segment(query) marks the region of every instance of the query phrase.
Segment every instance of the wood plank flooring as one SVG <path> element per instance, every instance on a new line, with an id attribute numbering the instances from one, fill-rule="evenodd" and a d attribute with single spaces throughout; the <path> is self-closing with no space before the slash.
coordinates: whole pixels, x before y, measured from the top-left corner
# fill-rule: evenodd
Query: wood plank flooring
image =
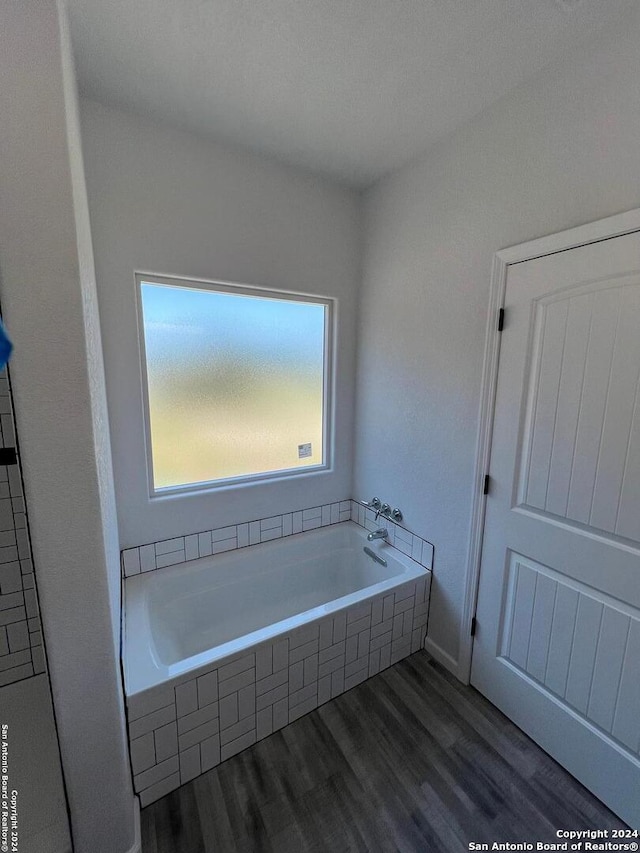
<path id="1" fill-rule="evenodd" d="M 474 689 L 461 684 L 423 652 L 419 652 L 325 705 L 142 810 L 143 853 L 231 853 L 249 851 L 272 853 L 340 853 L 348 851 L 421 851 L 451 853 L 469 850 L 469 842 L 557 841 L 556 829 L 602 829 L 626 826 Z"/>

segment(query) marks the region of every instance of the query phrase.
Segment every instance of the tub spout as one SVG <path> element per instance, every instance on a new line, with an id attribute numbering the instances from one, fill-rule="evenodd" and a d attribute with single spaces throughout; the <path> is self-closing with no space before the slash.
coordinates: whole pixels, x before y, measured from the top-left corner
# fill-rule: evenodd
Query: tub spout
<path id="1" fill-rule="evenodd" d="M 367 541 L 373 541 L 379 539 L 388 540 L 388 532 L 386 528 L 380 528 L 375 531 L 371 532 L 367 535 Z"/>

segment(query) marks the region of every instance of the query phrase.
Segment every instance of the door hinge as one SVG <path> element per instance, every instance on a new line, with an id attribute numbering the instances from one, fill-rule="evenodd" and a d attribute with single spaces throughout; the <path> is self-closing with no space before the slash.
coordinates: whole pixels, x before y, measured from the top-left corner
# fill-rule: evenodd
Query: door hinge
<path id="1" fill-rule="evenodd" d="M 476 617 L 473 617 L 471 623 L 471 632 L 470 632 L 472 637 L 475 636 L 477 627 L 477 622 Z"/>
<path id="2" fill-rule="evenodd" d="M 504 308 L 500 308 L 498 314 L 498 321 L 497 328 L 500 333 L 503 330 L 504 326 L 504 320 L 505 312 Z"/>
<path id="3" fill-rule="evenodd" d="M 483 491 L 483 495 L 488 495 L 490 487 L 490 475 L 486 474 L 484 478 Z"/>

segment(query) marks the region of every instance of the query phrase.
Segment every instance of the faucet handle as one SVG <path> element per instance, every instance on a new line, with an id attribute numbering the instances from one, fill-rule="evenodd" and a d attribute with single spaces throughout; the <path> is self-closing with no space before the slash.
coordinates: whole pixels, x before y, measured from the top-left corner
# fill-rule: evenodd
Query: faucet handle
<path id="1" fill-rule="evenodd" d="M 380 511 L 382 504 L 378 497 L 374 497 L 369 501 L 363 500 L 359 501 L 360 504 L 366 507 L 377 511 L 378 512 Z"/>

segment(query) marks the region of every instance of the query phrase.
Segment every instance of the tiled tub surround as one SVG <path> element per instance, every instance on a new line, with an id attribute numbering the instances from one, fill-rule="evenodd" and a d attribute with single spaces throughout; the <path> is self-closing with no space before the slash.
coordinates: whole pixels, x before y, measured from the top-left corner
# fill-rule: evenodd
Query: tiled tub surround
<path id="1" fill-rule="evenodd" d="M 350 499 L 307 508 L 297 511 L 236 524 L 122 550 L 122 576 L 127 577 L 246 547 L 351 520 L 370 531 L 379 526 L 387 527 L 389 535 L 389 543 L 427 568 L 432 569 L 433 545 L 393 522 L 380 517 L 376 524 L 375 512 Z"/>
<path id="2" fill-rule="evenodd" d="M 365 587 L 237 639 L 234 652 L 228 642 L 179 662 L 174 659 L 183 651 L 194 652 L 200 640 L 180 646 L 184 639 L 174 638 L 158 651 L 150 623 L 133 625 L 125 616 L 125 669 L 130 745 L 135 788 L 144 806 L 191 779 L 422 647 L 426 630 L 430 572 L 385 543 L 375 542 L 370 545 L 389 561 L 387 571 L 369 558 L 355 572 Z M 324 538 L 338 545 L 332 557 L 337 560 L 348 536 L 360 551 L 367 537 L 355 524 L 342 524 L 339 529 L 303 534 L 295 539 L 318 551 Z M 224 563 L 246 557 L 258 568 L 252 589 L 260 580 L 261 568 L 269 564 L 274 548 L 285 554 L 296 540 L 286 543 L 266 543 L 243 553 L 212 559 L 215 575 L 226 572 Z M 157 670 L 189 668 L 148 689 L 132 690 L 140 660 L 130 655 L 136 643 L 139 655 L 146 643 L 146 653 Z M 199 566 L 197 562 L 146 578 L 131 578 L 126 581 L 127 605 L 146 587 Z M 146 627 L 148 637 L 126 636 L 132 626 L 137 634 Z M 206 596 L 205 588 L 195 590 L 194 603 Z M 304 563 L 290 567 L 299 576 L 305 573 Z M 242 623 L 242 603 L 235 608 Z M 288 587 L 278 575 L 280 590 Z M 146 610 L 138 607 L 137 622 Z M 146 681 L 143 673 L 138 686 Z M 269 584 L 269 571 L 263 574 Z"/>
<path id="3" fill-rule="evenodd" d="M 21 474 L 19 464 L 0 465 L 0 687 L 43 672 L 45 668 L 41 628 Z M 16 448 L 15 428 L 7 373 L 5 369 L 0 372 L 0 448 Z"/>
<path id="4" fill-rule="evenodd" d="M 352 503 L 349 499 L 329 504 L 227 526 L 127 549 L 122 552 L 122 569 L 125 577 L 253 545 L 350 520 L 352 516 Z"/>
<path id="5" fill-rule="evenodd" d="M 388 535 L 387 542 L 393 547 L 431 571 L 433 567 L 434 547 L 432 543 L 412 533 L 402 526 L 381 516 L 376 519 L 376 514 L 374 510 L 365 507 L 352 499 L 351 504 L 352 520 L 370 532 L 380 528 L 386 528 Z"/>

